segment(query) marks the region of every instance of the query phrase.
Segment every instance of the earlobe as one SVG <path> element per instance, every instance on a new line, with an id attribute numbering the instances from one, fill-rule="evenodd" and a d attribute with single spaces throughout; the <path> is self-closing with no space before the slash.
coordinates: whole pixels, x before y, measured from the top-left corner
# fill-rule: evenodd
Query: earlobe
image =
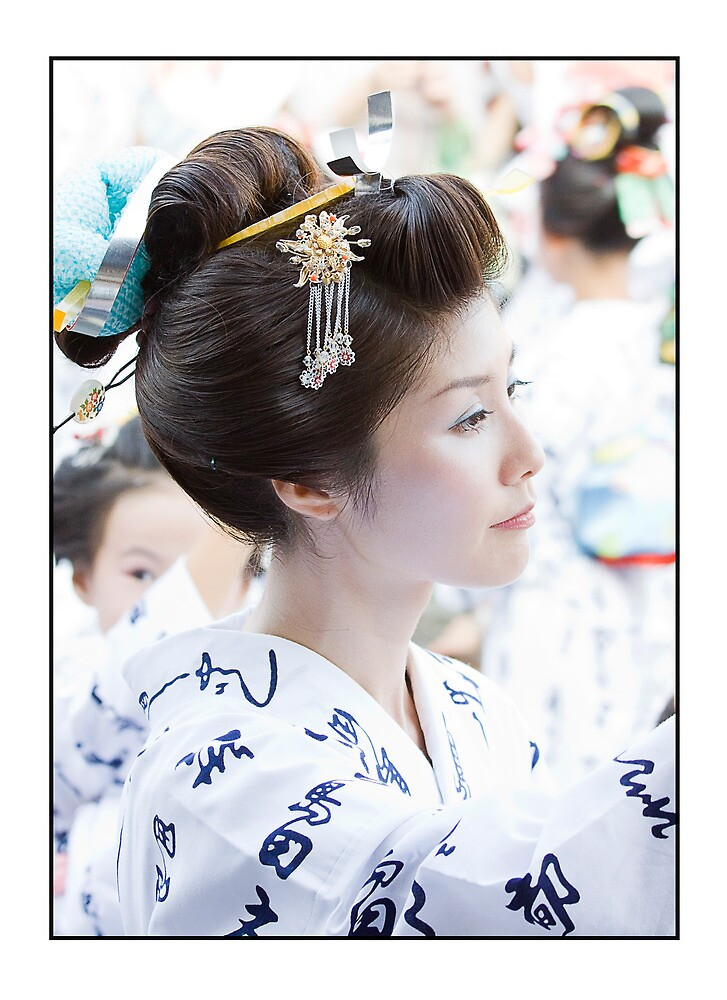
<path id="1" fill-rule="evenodd" d="M 92 605 L 91 594 L 92 570 L 87 567 L 78 567 L 74 565 L 72 577 L 72 583 L 76 594 L 83 602 L 89 605 Z"/>
<path id="2" fill-rule="evenodd" d="M 338 504 L 329 493 L 299 484 L 273 479 L 272 484 L 278 496 L 285 505 L 303 516 L 315 518 L 322 520 L 331 520 L 338 514 L 340 509 Z"/>

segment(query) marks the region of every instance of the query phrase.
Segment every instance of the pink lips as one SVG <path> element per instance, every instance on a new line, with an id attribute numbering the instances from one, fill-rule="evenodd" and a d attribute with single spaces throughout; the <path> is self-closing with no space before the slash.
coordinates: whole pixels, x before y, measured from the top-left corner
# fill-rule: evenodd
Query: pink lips
<path id="1" fill-rule="evenodd" d="M 493 528 L 504 530 L 517 530 L 529 528 L 535 523 L 535 517 L 532 511 L 534 503 L 523 511 L 509 519 L 491 526 Z"/>

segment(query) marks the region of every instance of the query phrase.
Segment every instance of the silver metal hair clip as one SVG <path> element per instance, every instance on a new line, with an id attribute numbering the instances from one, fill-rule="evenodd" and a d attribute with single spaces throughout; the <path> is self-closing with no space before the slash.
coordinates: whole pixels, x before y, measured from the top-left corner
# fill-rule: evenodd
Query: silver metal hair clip
<path id="1" fill-rule="evenodd" d="M 393 179 L 384 176 L 381 172 L 390 154 L 393 132 L 393 99 L 390 91 L 384 91 L 368 96 L 368 142 L 365 160 L 359 149 L 355 130 L 351 127 L 330 132 L 330 138 L 334 153 L 334 159 L 328 162 L 328 167 L 336 174 L 356 177 L 355 194 L 360 195 L 376 193 L 393 189 Z"/>
<path id="2" fill-rule="evenodd" d="M 146 224 L 148 209 L 154 189 L 161 178 L 177 161 L 169 156 L 161 156 L 151 167 L 137 188 L 129 197 L 115 226 L 104 256 L 95 274 L 88 280 L 80 281 L 54 310 L 54 329 L 58 332 L 65 329 L 91 337 L 104 336 L 104 329 L 122 285 L 140 246 Z"/>
<path id="3" fill-rule="evenodd" d="M 306 350 L 300 380 L 305 388 L 319 389 L 327 376 L 335 372 L 340 365 L 350 366 L 355 360 L 349 328 L 349 294 L 351 265 L 364 259 L 352 252 L 351 246 L 369 247 L 372 242 L 367 239 L 351 240 L 347 238 L 360 233 L 360 227 L 343 225 L 349 217 L 322 211 L 319 215 L 307 214 L 297 229 L 294 239 L 278 240 L 275 247 L 282 252 L 291 254 L 290 263 L 301 267 L 297 287 L 309 286 Z M 381 171 L 389 155 L 393 130 L 393 109 L 391 91 L 368 96 L 369 142 L 365 160 L 360 151 L 353 127 L 331 132 L 331 142 L 336 158 L 328 162 L 329 169 L 340 175 L 354 177 L 354 195 L 374 194 L 393 188 L 393 180 L 382 175 Z M 312 335 L 315 327 L 315 348 L 312 347 Z M 323 328 L 323 306 L 325 306 L 325 324 Z M 335 189 L 335 198 L 342 194 Z"/>

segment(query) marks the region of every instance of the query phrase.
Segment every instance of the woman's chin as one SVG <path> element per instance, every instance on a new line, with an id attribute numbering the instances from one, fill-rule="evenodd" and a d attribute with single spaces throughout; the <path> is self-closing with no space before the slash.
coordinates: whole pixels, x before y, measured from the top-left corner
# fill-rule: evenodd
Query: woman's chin
<path id="1" fill-rule="evenodd" d="M 527 567 L 529 559 L 529 542 L 525 536 L 522 544 L 517 546 L 519 551 L 510 553 L 507 560 L 499 559 L 484 559 L 477 565 L 472 565 L 465 570 L 449 574 L 447 579 L 439 578 L 437 582 L 444 583 L 454 587 L 471 588 L 498 588 L 506 586 L 518 580 Z"/>

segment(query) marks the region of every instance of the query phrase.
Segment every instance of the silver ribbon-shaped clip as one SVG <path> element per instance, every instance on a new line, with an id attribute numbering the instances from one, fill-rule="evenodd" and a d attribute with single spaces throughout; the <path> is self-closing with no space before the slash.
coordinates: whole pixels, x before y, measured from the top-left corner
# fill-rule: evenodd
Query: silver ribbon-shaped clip
<path id="1" fill-rule="evenodd" d="M 351 127 L 330 132 L 330 138 L 335 158 L 328 162 L 328 166 L 334 173 L 345 176 L 356 176 L 355 195 L 369 194 L 389 190 L 393 187 L 393 179 L 385 177 L 381 172 L 389 156 L 393 134 L 393 106 L 391 91 L 384 91 L 368 96 L 368 143 L 365 160 L 360 151 L 354 129 Z"/>
<path id="2" fill-rule="evenodd" d="M 119 218 L 105 254 L 78 315 L 66 328 L 74 332 L 93 337 L 100 336 L 108 319 L 117 296 L 141 242 L 145 228 L 149 206 L 154 189 L 161 178 L 177 161 L 170 157 L 161 157 L 153 165 L 138 187 L 129 198 Z"/>

